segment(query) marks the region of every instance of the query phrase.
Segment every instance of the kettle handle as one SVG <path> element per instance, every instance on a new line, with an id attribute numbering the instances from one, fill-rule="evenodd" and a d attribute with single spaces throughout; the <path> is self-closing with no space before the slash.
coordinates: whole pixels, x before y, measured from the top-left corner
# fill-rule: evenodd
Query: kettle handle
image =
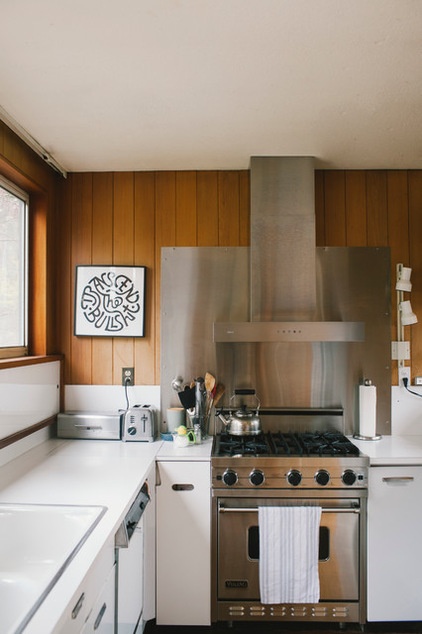
<path id="1" fill-rule="evenodd" d="M 232 397 L 231 395 L 230 402 L 238 395 L 254 395 L 257 402 L 256 409 L 256 411 L 257 415 L 260 408 L 260 400 L 257 395 L 255 389 L 251 388 L 240 388 L 238 389 L 234 389 L 234 390 Z"/>

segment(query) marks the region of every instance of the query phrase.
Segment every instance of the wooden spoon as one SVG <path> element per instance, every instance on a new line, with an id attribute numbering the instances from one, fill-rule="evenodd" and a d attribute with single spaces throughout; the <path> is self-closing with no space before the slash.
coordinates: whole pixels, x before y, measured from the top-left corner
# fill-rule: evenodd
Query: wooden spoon
<path id="1" fill-rule="evenodd" d="M 211 373 L 207 372 L 205 374 L 205 387 L 208 394 L 211 394 L 216 384 L 216 379 Z"/>
<path id="2" fill-rule="evenodd" d="M 214 396 L 213 403 L 214 407 L 216 407 L 217 403 L 218 403 L 225 392 L 225 387 L 222 383 L 217 383 L 217 384 Z"/>

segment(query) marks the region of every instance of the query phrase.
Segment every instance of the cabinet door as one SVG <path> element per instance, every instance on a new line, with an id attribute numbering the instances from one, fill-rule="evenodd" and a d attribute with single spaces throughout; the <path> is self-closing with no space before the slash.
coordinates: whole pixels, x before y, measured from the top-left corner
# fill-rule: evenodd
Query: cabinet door
<path id="1" fill-rule="evenodd" d="M 211 526 L 210 503 L 210 462 L 178 462 L 158 462 L 157 487 L 157 625 L 210 625 L 210 532 Z"/>
<path id="2" fill-rule="evenodd" d="M 368 526 L 368 621 L 403 621 L 422 620 L 422 503 L 422 467 L 371 467 L 369 477 Z"/>

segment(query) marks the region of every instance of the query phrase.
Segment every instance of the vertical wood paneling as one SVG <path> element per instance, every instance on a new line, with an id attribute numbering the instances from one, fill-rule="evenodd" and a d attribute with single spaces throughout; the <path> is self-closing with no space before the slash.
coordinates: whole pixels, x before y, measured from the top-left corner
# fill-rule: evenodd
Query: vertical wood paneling
<path id="1" fill-rule="evenodd" d="M 198 246 L 218 246 L 219 227 L 218 206 L 218 174 L 216 171 L 202 172 L 197 173 L 197 220 Z"/>
<path id="2" fill-rule="evenodd" d="M 155 344 L 157 339 L 155 297 L 156 290 L 155 259 L 155 177 L 154 173 L 135 173 L 135 228 L 134 232 L 135 252 L 135 265 L 147 267 L 146 276 L 146 304 L 145 327 L 145 338 L 135 338 L 135 367 L 136 371 L 135 378 L 136 384 L 142 384 L 151 385 L 157 382 L 155 362 Z"/>
<path id="3" fill-rule="evenodd" d="M 346 242 L 347 246 L 367 246 L 367 241 L 366 226 L 367 222 L 366 203 L 366 180 L 364 171 L 356 170 L 345 172 L 345 194 L 346 216 Z"/>
<path id="4" fill-rule="evenodd" d="M 368 246 L 382 246 L 388 244 L 387 193 L 387 177 L 385 171 L 375 170 L 367 171 L 367 226 Z"/>
<path id="5" fill-rule="evenodd" d="M 409 213 L 408 182 L 407 173 L 404 171 L 389 171 L 387 175 L 388 226 L 388 241 L 391 251 L 392 268 L 394 266 L 394 277 L 397 263 L 402 262 L 407 266 L 409 262 Z"/>
<path id="6" fill-rule="evenodd" d="M 224 246 L 235 246 L 239 245 L 240 202 L 239 181 L 239 176 L 238 172 L 229 171 L 227 172 L 219 172 L 219 245 Z"/>
<path id="7" fill-rule="evenodd" d="M 346 246 L 346 222 L 345 199 L 345 182 L 344 171 L 327 171 L 325 174 L 325 235 L 326 243 L 324 246 Z"/>
<path id="8" fill-rule="evenodd" d="M 176 172 L 176 183 L 175 181 L 176 192 L 175 227 L 176 235 L 175 242 L 176 246 L 197 246 L 197 213 L 196 204 L 197 200 L 196 193 L 196 172 Z"/>
<path id="9" fill-rule="evenodd" d="M 56 280 L 56 306 L 55 310 L 56 322 L 56 335 L 57 339 L 55 349 L 63 354 L 65 359 L 64 368 L 64 382 L 69 385 L 72 381 L 71 368 L 70 364 L 72 345 L 74 305 L 72 293 L 73 286 L 72 253 L 72 242 L 69 238 L 72 234 L 72 185 L 75 175 L 69 174 L 65 187 L 60 187 L 59 192 L 56 211 L 58 228 L 54 237 L 54 249 Z"/>
<path id="10" fill-rule="evenodd" d="M 135 365 L 136 383 L 159 384 L 160 348 L 160 267 L 162 246 L 233 246 L 249 244 L 250 207 L 249 194 L 249 171 L 220 172 L 174 172 L 70 175 L 67 181 L 62 183 L 61 205 L 64 225 L 57 251 L 58 264 L 57 271 L 67 288 L 59 293 L 64 302 L 58 301 L 58 306 L 62 306 L 63 326 L 59 330 L 57 351 L 68 351 L 71 382 L 91 383 L 106 382 L 121 383 L 121 365 Z M 404 171 L 318 170 L 315 175 L 316 228 L 318 246 L 391 246 L 393 271 L 397 260 L 413 267 L 412 306 L 422 319 L 422 260 L 420 245 L 422 241 L 422 171 Z M 76 344 L 70 332 L 73 328 L 73 270 L 76 263 L 102 262 L 103 257 L 117 264 L 135 264 L 148 266 L 147 291 L 146 338 L 130 340 L 83 338 Z M 412 339 L 412 375 L 422 374 L 422 325 L 406 329 L 405 336 Z M 391 375 L 396 380 L 396 368 Z"/>
<path id="11" fill-rule="evenodd" d="M 389 171 L 387 175 L 388 234 L 388 241 L 391 251 L 391 277 L 393 289 L 396 278 L 396 264 L 402 262 L 406 267 L 409 262 L 409 232 L 408 185 L 407 172 L 403 171 Z M 396 293 L 392 291 L 391 300 L 392 307 L 391 318 L 391 337 L 392 341 L 397 340 L 397 306 Z M 398 365 L 395 361 L 392 365 L 393 369 L 392 382 L 398 385 Z"/>
<path id="12" fill-rule="evenodd" d="M 71 255 L 72 275 L 72 296 L 74 296 L 75 282 L 75 269 L 76 265 L 91 264 L 92 248 L 92 174 L 75 174 L 72 180 L 72 210 L 73 214 L 71 231 L 72 251 Z M 71 344 L 70 362 L 71 366 L 71 382 L 77 384 L 90 384 L 92 380 L 92 340 L 88 337 L 77 337 L 73 334 Z"/>
<path id="13" fill-rule="evenodd" d="M 92 247 L 92 264 L 101 265 L 111 265 L 113 261 L 113 173 L 94 173 L 93 178 L 93 224 Z M 105 337 L 92 337 L 92 384 L 108 385 L 113 383 L 113 339 Z"/>
<path id="14" fill-rule="evenodd" d="M 115 265 L 134 265 L 134 174 L 125 172 L 114 173 L 113 208 L 113 259 Z M 113 384 L 121 384 L 121 367 L 134 367 L 134 339 L 116 336 L 113 340 Z"/>
<path id="15" fill-rule="evenodd" d="M 244 171 L 239 173 L 239 221 L 240 225 L 239 232 L 239 246 L 248 246 L 250 243 L 250 186 L 249 171 Z"/>

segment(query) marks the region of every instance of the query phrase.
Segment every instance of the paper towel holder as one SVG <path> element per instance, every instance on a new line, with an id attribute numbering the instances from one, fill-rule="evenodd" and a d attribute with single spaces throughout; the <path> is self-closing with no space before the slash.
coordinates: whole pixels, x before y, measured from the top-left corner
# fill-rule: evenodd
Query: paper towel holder
<path id="1" fill-rule="evenodd" d="M 376 435 L 371 436 L 367 436 L 357 433 L 353 433 L 353 438 L 357 440 L 370 441 L 377 441 L 381 439 L 383 435 L 374 434 Z M 372 386 L 372 381 L 369 379 L 364 379 L 362 383 L 362 385 L 368 386 Z"/>

